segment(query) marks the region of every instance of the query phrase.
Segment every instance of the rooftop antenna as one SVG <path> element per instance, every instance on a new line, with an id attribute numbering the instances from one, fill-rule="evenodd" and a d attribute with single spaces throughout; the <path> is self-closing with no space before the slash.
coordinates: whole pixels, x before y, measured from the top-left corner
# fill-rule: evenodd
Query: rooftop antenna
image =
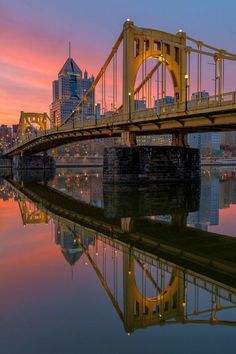
<path id="1" fill-rule="evenodd" d="M 69 40 L 69 58 L 71 58 L 71 42 Z"/>

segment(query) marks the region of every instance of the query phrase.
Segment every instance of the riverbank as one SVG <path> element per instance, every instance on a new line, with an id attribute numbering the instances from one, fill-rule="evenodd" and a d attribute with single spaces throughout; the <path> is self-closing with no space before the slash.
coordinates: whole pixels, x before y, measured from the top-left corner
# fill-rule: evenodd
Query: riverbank
<path id="1" fill-rule="evenodd" d="M 229 159 L 219 159 L 205 160 L 201 160 L 201 166 L 236 166 L 236 159 L 232 159 L 233 158 Z"/>

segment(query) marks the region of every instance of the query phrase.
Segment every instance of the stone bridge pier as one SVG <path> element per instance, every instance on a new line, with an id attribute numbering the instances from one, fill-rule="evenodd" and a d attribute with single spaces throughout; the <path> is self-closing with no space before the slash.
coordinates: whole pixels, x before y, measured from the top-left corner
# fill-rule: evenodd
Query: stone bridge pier
<path id="1" fill-rule="evenodd" d="M 200 178 L 200 154 L 198 149 L 193 149 L 188 147 L 186 133 L 173 134 L 172 146 L 138 146 L 136 142 L 136 137 L 134 132 L 124 131 L 121 136 L 121 145 L 104 149 L 104 170 L 103 168 L 104 183 L 125 183 L 129 184 L 157 182 L 173 182 L 198 179 Z"/>

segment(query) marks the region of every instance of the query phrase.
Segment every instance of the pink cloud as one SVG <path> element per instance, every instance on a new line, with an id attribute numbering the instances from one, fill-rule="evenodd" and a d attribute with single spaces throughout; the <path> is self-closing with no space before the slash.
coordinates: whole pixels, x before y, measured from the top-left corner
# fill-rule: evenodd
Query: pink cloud
<path id="1" fill-rule="evenodd" d="M 25 22 L 21 24 L 20 20 L 13 19 L 9 14 L 3 12 L 0 18 L 0 29 L 1 33 L 0 50 L 0 124 L 5 123 L 11 124 L 18 122 L 20 110 L 41 111 L 48 111 L 52 96 L 51 89 L 51 84 L 53 80 L 57 78 L 57 74 L 66 59 L 67 55 L 66 50 L 68 42 L 66 36 L 60 33 L 49 32 L 42 26 L 31 24 L 29 29 L 29 24 Z M 77 59 L 75 54 L 74 58 L 82 69 L 86 68 L 89 72 L 97 72 L 96 67 L 90 64 L 86 58 L 93 58 L 90 52 L 84 50 L 83 44 L 79 51 L 87 54 L 80 57 L 80 63 Z M 78 52 L 75 47 L 72 52 Z"/>

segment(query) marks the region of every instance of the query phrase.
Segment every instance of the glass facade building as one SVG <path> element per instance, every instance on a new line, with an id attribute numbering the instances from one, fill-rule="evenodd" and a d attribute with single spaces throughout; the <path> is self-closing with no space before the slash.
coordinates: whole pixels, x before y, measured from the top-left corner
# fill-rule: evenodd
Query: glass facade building
<path id="1" fill-rule="evenodd" d="M 94 80 L 93 76 L 89 77 L 86 69 L 83 74 L 82 71 L 71 57 L 69 57 L 61 69 L 58 74 L 58 79 L 52 82 L 52 91 L 53 101 L 50 107 L 50 116 L 55 125 L 59 125 L 64 122 L 71 112 L 73 111 L 92 84 Z M 83 106 L 83 113 L 85 116 L 93 114 L 94 110 L 94 91 L 89 97 L 87 101 Z"/>

